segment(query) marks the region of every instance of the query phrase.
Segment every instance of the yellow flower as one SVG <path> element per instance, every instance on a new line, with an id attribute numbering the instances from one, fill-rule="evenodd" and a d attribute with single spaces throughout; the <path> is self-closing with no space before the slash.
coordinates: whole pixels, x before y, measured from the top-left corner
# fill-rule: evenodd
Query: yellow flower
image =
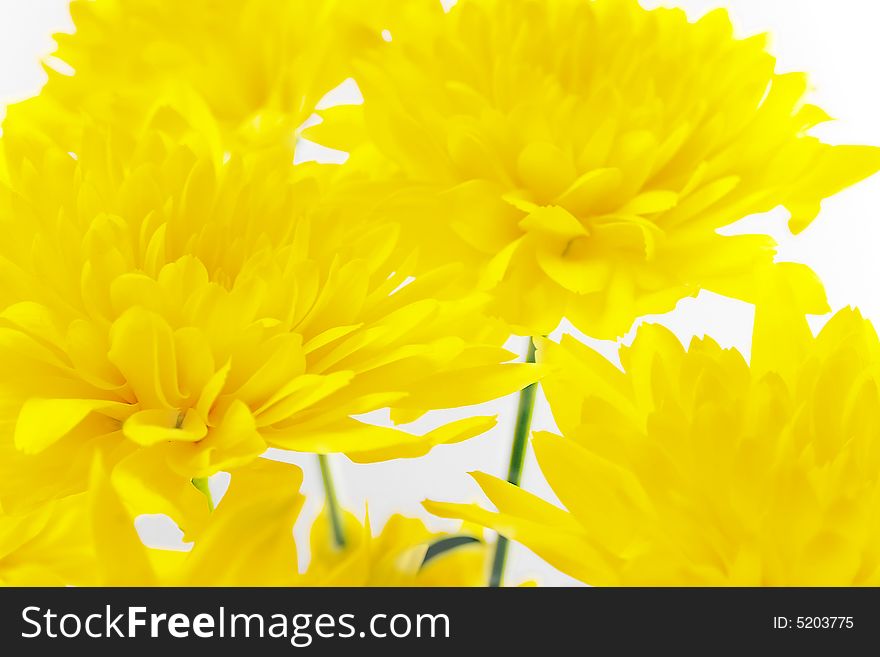
<path id="1" fill-rule="evenodd" d="M 368 527 L 347 515 L 350 543 L 343 552 L 333 549 L 325 517 L 321 515 L 312 528 L 312 553 L 306 573 L 299 574 L 293 526 L 305 500 L 299 491 L 303 473 L 295 466 L 262 459 L 232 473 L 231 485 L 208 521 L 193 536 L 194 545 L 190 551 L 144 548 L 135 530 L 132 516 L 128 513 L 105 473 L 95 477 L 92 490 L 91 523 L 95 532 L 95 560 L 91 565 L 99 584 L 115 586 L 145 585 L 214 586 L 383 586 L 483 585 L 488 555 L 487 546 L 476 537 L 429 532 L 419 520 L 394 515 L 378 537 L 373 538 Z M 429 554 L 431 547 L 449 538 L 459 539 L 450 550 Z"/>
<path id="2" fill-rule="evenodd" d="M 334 545 L 326 511 L 318 517 L 311 529 L 311 560 L 304 578 L 304 584 L 319 586 L 485 586 L 488 575 L 490 551 L 479 533 L 465 530 L 452 534 L 429 531 L 421 520 L 396 514 L 389 519 L 378 536 L 373 537 L 369 520 L 362 524 L 351 513 L 346 513 L 344 521 L 346 545 L 342 550 Z"/>
<path id="3" fill-rule="evenodd" d="M 319 99 L 345 79 L 349 54 L 381 38 L 339 10 L 349 5 L 340 0 L 237 0 L 233 2 L 202 0 L 171 2 L 167 0 L 74 0 L 70 7 L 76 32 L 54 35 L 60 47 L 44 64 L 50 79 L 39 97 L 10 108 L 7 124 L 31 124 L 65 142 L 70 139 L 80 113 L 104 122 L 136 126 L 169 104 L 195 122 L 205 114 L 217 120 L 228 148 L 286 144 L 293 147 L 297 129 L 312 113 Z"/>
<path id="4" fill-rule="evenodd" d="M 543 383 L 563 437 L 537 432 L 532 441 L 542 470 L 566 511 L 492 477 L 476 474 L 477 479 L 500 513 L 494 514 L 473 506 L 428 503 L 433 512 L 477 521 L 525 544 L 561 570 L 594 585 L 880 585 L 880 343 L 873 327 L 854 310 L 840 310 L 814 339 L 803 317 L 779 311 L 778 304 L 758 307 L 750 367 L 738 351 L 722 349 L 709 338 L 695 339 L 686 352 L 670 332 L 654 324 L 641 327 L 632 346 L 621 351 L 623 372 L 569 336 L 559 344 L 542 340 L 539 357 L 557 367 Z"/>
<path id="5" fill-rule="evenodd" d="M 331 192 L 336 174 L 319 167 L 292 166 L 283 148 L 229 156 L 204 146 L 200 131 L 180 130 L 181 119 L 169 129 L 155 124 L 138 133 L 87 127 L 80 148 L 71 153 L 45 144 L 41 135 L 4 134 L 0 182 L 0 405 L 0 499 L 9 511 L 84 490 L 95 451 L 105 449 L 115 477 L 127 480 L 147 512 L 187 517 L 205 512 L 188 481 L 249 462 L 271 447 L 316 452 L 345 452 L 362 461 L 424 455 L 433 445 L 466 439 L 493 427 L 494 417 L 467 417 L 420 436 L 365 423 L 354 416 L 390 406 L 394 422 L 410 422 L 429 410 L 473 404 L 515 391 L 535 378 L 535 370 L 524 364 L 500 365 L 514 356 L 500 346 L 508 335 L 503 325 L 482 318 L 483 298 L 445 298 L 449 268 L 424 274 L 408 285 L 409 260 L 394 255 L 395 225 L 368 221 L 370 214 Z"/>
<path id="6" fill-rule="evenodd" d="M 430 254 L 439 262 L 464 261 L 494 294 L 495 310 L 525 333 L 546 335 L 564 316 L 589 335 L 607 339 L 624 333 L 638 315 L 669 311 L 679 299 L 705 289 L 753 301 L 754 287 L 749 271 L 758 264 L 772 262 L 775 243 L 766 235 L 722 236 L 716 230 L 747 216 L 783 205 L 791 212 L 790 229 L 800 232 L 817 214 L 821 200 L 879 169 L 880 149 L 855 146 L 829 146 L 808 135 L 809 128 L 829 119 L 819 107 L 802 102 L 808 84 L 803 73 L 775 74 L 773 57 L 765 51 L 765 36 L 735 40 L 725 11 L 716 11 L 691 24 L 681 10 L 644 10 L 633 0 L 461 0 L 445 15 L 435 0 L 412 0 L 390 26 L 390 43 L 362 52 L 355 76 L 365 98 L 363 106 L 341 106 L 321 111 L 325 121 L 305 132 L 312 140 L 347 151 L 397 191 L 391 204 L 403 218 L 405 241 L 431 244 Z M 815 285 L 805 270 L 803 285 Z"/>

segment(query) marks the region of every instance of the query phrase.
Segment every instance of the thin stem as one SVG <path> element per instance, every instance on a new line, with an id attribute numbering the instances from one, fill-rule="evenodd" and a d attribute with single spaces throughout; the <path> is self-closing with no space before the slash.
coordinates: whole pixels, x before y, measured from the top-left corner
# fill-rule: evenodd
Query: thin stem
<path id="1" fill-rule="evenodd" d="M 194 478 L 191 480 L 194 487 L 202 493 L 206 497 L 209 509 L 212 513 L 214 509 L 214 504 L 210 490 L 208 478 L 206 476 L 201 478 Z"/>
<path id="2" fill-rule="evenodd" d="M 527 445 L 537 390 L 537 383 L 532 383 L 520 391 L 508 472 L 507 481 L 514 485 L 519 486 L 522 476 Z M 497 539 L 489 583 L 489 587 L 501 587 L 510 543 L 506 537 L 499 535 Z M 536 350 L 534 341 L 530 337 L 526 357 L 526 363 L 534 363 Z"/>
<path id="3" fill-rule="evenodd" d="M 337 549 L 343 549 L 346 544 L 345 535 L 341 510 L 337 496 L 327 455 L 323 454 L 317 454 L 322 477 L 331 525 L 334 544 Z"/>

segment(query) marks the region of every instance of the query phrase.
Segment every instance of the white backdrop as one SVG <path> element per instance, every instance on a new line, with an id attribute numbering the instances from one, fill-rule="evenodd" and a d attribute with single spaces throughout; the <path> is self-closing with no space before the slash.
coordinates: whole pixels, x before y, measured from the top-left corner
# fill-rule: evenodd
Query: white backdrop
<path id="1" fill-rule="evenodd" d="M 880 3 L 864 0 L 642 0 L 645 6 L 680 6 L 695 18 L 716 7 L 727 7 L 740 36 L 766 31 L 773 33 L 772 47 L 780 70 L 810 72 L 814 88 L 812 99 L 838 120 L 813 132 L 830 143 L 859 143 L 880 145 L 880 87 L 877 83 L 880 43 L 875 30 L 880 21 Z M 394 511 L 425 517 L 430 525 L 439 528 L 449 525 L 424 514 L 419 503 L 426 498 L 460 501 L 480 500 L 479 490 L 465 473 L 476 469 L 504 475 L 516 399 L 512 397 L 481 406 L 480 412 L 499 414 L 499 425 L 489 434 L 462 444 L 437 448 L 425 459 L 360 466 L 336 456 L 334 464 L 343 503 L 362 516 L 367 501 L 375 530 Z M 780 241 L 780 259 L 806 263 L 823 278 L 833 310 L 849 305 L 858 306 L 868 318 L 880 323 L 880 296 L 874 288 L 880 277 L 880 179 L 879 175 L 825 202 L 819 219 L 801 235 L 792 238 L 785 232 L 785 212 L 779 211 L 743 220 L 730 232 L 753 232 L 756 224 Z M 37 59 L 53 50 L 51 32 L 71 29 L 66 0 L 0 0 L 0 106 L 36 93 L 45 79 Z M 671 328 L 685 343 L 694 335 L 710 334 L 724 346 L 734 346 L 748 354 L 753 310 L 745 304 L 705 293 L 681 302 L 673 312 L 650 318 Z M 518 545 L 513 547 L 507 581 L 536 577 L 544 585 L 568 584 L 572 581 Z M 285 455 L 280 457 L 299 464 L 306 470 L 305 491 L 311 497 L 296 530 L 300 538 L 322 503 L 320 477 L 312 455 Z M 139 530 L 148 544 L 169 545 L 180 540 L 168 519 L 148 518 L 139 521 Z M 555 501 L 530 454 L 526 464 L 524 487 Z M 539 429 L 554 429 L 544 398 L 539 397 L 534 426 Z M 588 341 L 614 360 L 616 343 Z M 442 413 L 441 418 L 470 414 L 473 409 Z M 305 153 L 307 159 L 325 157 L 318 148 Z M 526 342 L 512 339 L 511 346 L 522 352 Z M 222 475 L 213 484 L 219 493 L 224 484 Z M 815 329 L 827 318 L 815 318 Z M 564 325 L 556 334 L 572 330 Z M 308 558 L 304 548 L 300 560 Z"/>

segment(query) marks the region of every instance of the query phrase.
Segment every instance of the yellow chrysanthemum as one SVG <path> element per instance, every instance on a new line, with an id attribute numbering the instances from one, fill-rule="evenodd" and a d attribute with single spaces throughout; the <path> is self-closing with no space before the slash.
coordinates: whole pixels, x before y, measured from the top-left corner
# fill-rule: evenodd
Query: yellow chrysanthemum
<path id="1" fill-rule="evenodd" d="M 411 421 L 431 409 L 471 404 L 512 392 L 534 379 L 534 369 L 524 364 L 499 365 L 514 356 L 501 347 L 507 330 L 481 317 L 482 298 L 444 299 L 448 270 L 436 270 L 407 285 L 408 261 L 394 256 L 395 226 L 355 220 L 360 210 L 321 190 L 334 182 L 321 168 L 292 166 L 283 149 L 227 157 L 201 145 L 201 132 L 182 132 L 173 120 L 174 130 L 152 126 L 138 134 L 87 128 L 80 149 L 71 153 L 44 145 L 41 137 L 6 133 L 0 184 L 0 415 L 0 501 L 9 510 L 84 490 L 95 449 L 106 449 L 118 476 L 138 482 L 145 493 L 175 501 L 167 512 L 202 506 L 186 482 L 254 459 L 268 447 L 318 452 L 346 452 L 361 460 L 419 456 L 438 443 L 454 442 L 486 431 L 494 418 L 468 417 L 419 437 L 356 420 L 356 415 L 390 406 L 394 421 Z"/>
<path id="2" fill-rule="evenodd" d="M 603 339 L 623 334 L 637 316 L 670 310 L 676 301 L 703 288 L 749 300 L 755 296 L 751 268 L 772 261 L 775 242 L 765 235 L 723 236 L 716 231 L 743 217 L 782 205 L 791 211 L 790 229 L 800 231 L 816 216 L 820 200 L 879 169 L 878 148 L 826 145 L 807 134 L 811 127 L 828 119 L 821 109 L 802 100 L 808 84 L 803 73 L 777 74 L 763 36 L 737 40 L 724 11 L 713 12 L 692 24 L 681 10 L 644 10 L 633 0 L 461 0 L 446 14 L 435 0 L 412 0 L 390 26 L 390 42 L 364 52 L 354 75 L 365 97 L 364 106 L 340 106 L 322 111 L 325 121 L 306 132 L 310 139 L 353 153 L 354 160 L 390 179 L 396 210 L 404 218 L 404 236 L 417 244 L 428 242 L 438 262 L 465 261 L 495 295 L 495 310 L 528 334 L 547 334 L 564 315 L 584 332 Z"/>
<path id="3" fill-rule="evenodd" d="M 539 357 L 556 367 L 543 385 L 564 438 L 537 432 L 532 441 L 542 470 L 567 512 L 490 476 L 478 474 L 477 479 L 500 513 L 494 514 L 469 505 L 428 504 L 436 512 L 481 522 L 528 546 L 557 567 L 589 585 L 878 585 L 880 578 L 880 344 L 873 327 L 854 310 L 840 310 L 814 339 L 804 320 L 770 305 L 758 308 L 750 367 L 738 351 L 722 349 L 709 338 L 695 339 L 686 352 L 670 332 L 654 324 L 641 327 L 632 346 L 621 351 L 623 372 L 574 339 L 540 342 Z"/>
<path id="4" fill-rule="evenodd" d="M 139 125 L 169 103 L 197 123 L 204 114 L 218 121 L 227 148 L 294 145 L 297 128 L 310 116 L 321 97 L 345 80 L 350 54 L 382 39 L 351 15 L 349 0 L 188 0 L 182 3 L 165 0 L 74 0 L 70 6 L 75 32 L 54 35 L 60 47 L 44 64 L 50 79 L 39 97 L 10 108 L 10 123 L 33 125 L 68 143 L 78 115 L 85 114 L 108 124 Z"/>
<path id="5" fill-rule="evenodd" d="M 134 518 L 98 459 L 92 471 L 90 493 L 65 498 L 68 514 L 30 520 L 25 530 L 0 536 L 0 555 L 8 550 L 13 562 L 7 566 L 8 557 L 0 557 L 0 583 L 127 586 L 479 586 L 484 584 L 488 555 L 486 545 L 476 536 L 429 532 L 419 520 L 394 515 L 378 536 L 372 537 L 369 528 L 347 515 L 350 541 L 344 550 L 336 550 L 324 515 L 313 524 L 310 562 L 305 572 L 299 574 L 293 528 L 305 499 L 299 491 L 303 473 L 295 466 L 262 459 L 232 473 L 231 484 L 209 519 L 191 533 L 192 547 L 188 550 L 145 548 L 135 529 Z M 74 526 L 78 530 L 74 544 L 68 544 Z M 45 548 L 47 559 L 35 548 Z M 70 551 L 61 553 L 66 543 Z M 6 581 L 7 572 L 15 575 Z"/>
<path id="6" fill-rule="evenodd" d="M 485 586 L 489 564 L 490 551 L 479 535 L 465 531 L 452 534 L 429 531 L 421 520 L 396 514 L 389 519 L 378 536 L 373 538 L 369 520 L 362 524 L 351 514 L 345 514 L 344 527 L 346 546 L 341 550 L 334 544 L 327 514 L 322 513 L 311 528 L 311 560 L 303 581 L 306 585 L 329 586 Z"/>

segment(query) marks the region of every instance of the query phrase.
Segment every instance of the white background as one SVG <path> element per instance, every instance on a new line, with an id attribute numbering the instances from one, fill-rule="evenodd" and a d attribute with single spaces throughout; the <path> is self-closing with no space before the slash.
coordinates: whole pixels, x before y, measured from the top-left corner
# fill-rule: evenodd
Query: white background
<path id="1" fill-rule="evenodd" d="M 728 7 L 739 36 L 768 31 L 774 35 L 771 47 L 778 60 L 778 71 L 809 71 L 814 87 L 812 99 L 838 120 L 813 132 L 830 143 L 859 143 L 880 145 L 880 87 L 878 83 L 880 3 L 869 0 L 680 0 L 673 2 L 643 0 L 644 6 L 680 6 L 695 18 L 716 7 Z M 875 289 L 880 276 L 880 222 L 880 179 L 879 175 L 825 202 L 819 219 L 801 235 L 793 238 L 785 232 L 785 213 L 780 211 L 744 220 L 733 230 L 770 232 L 780 243 L 780 259 L 806 263 L 823 278 L 833 310 L 852 304 L 876 322 L 880 320 L 880 298 Z M 480 500 L 480 493 L 466 473 L 476 469 L 504 475 L 516 399 L 511 397 L 478 408 L 484 414 L 499 414 L 499 424 L 493 432 L 463 444 L 435 449 L 427 458 L 364 466 L 353 465 L 341 456 L 334 459 L 343 504 L 362 515 L 366 501 L 375 527 L 395 512 L 424 516 L 419 503 L 426 498 L 461 501 Z M 45 79 L 37 59 L 53 50 L 51 32 L 71 29 L 66 0 L 0 0 L 0 106 L 36 93 Z M 695 335 L 710 334 L 724 346 L 734 346 L 748 354 L 753 310 L 745 304 L 704 293 L 696 299 L 683 300 L 672 313 L 650 319 L 670 327 L 685 342 Z M 523 548 L 515 545 L 508 572 L 510 582 L 535 577 L 545 585 L 570 584 L 569 580 Z M 320 476 L 311 455 L 294 455 L 287 459 L 302 465 L 306 472 L 305 491 L 311 497 L 296 532 L 303 539 L 304 531 L 321 504 Z M 138 523 L 143 537 L 151 544 L 169 544 L 178 539 L 170 524 L 154 517 Z M 526 464 L 525 487 L 550 499 L 554 499 L 530 455 Z M 534 427 L 551 430 L 554 425 L 543 399 L 539 398 Z M 613 360 L 616 344 L 589 341 Z M 472 413 L 472 408 L 440 415 L 447 418 Z M 432 527 L 448 527 L 440 520 L 427 518 Z M 515 349 L 524 350 L 524 341 L 511 341 Z M 817 318 L 813 326 L 819 327 L 825 318 Z"/>

